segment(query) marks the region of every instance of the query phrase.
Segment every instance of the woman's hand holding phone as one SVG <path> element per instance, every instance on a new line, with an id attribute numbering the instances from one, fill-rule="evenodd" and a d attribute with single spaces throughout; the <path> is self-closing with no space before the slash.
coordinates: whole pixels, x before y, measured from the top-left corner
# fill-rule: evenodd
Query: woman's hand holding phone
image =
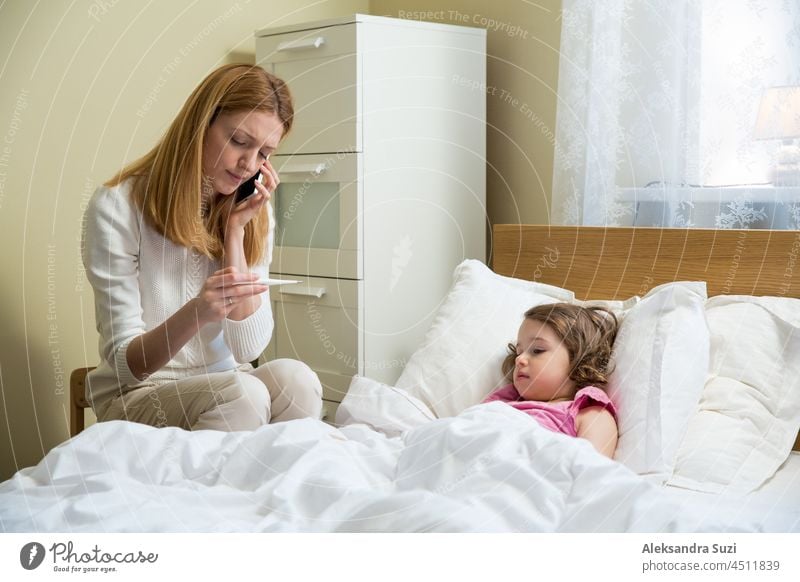
<path id="1" fill-rule="evenodd" d="M 258 172 L 242 183 L 237 189 L 235 193 L 234 205 L 238 205 L 259 193 L 255 185 L 255 182 L 262 183 L 263 179 L 263 175 L 260 170 Z"/>
<path id="2" fill-rule="evenodd" d="M 272 194 L 280 183 L 277 173 L 267 158 L 262 164 L 256 175 L 241 185 L 233 195 L 235 196 L 234 205 L 228 220 L 228 228 L 243 228 L 269 201 Z M 240 198 L 239 190 L 245 188 L 244 193 L 250 188 L 244 186 L 251 182 L 255 190 L 248 196 Z M 260 174 L 261 180 L 255 178 Z"/>

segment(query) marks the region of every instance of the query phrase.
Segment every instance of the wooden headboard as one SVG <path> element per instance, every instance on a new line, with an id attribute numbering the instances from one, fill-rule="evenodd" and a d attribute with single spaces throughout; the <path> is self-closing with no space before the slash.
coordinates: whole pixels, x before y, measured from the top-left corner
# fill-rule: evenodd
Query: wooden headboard
<path id="1" fill-rule="evenodd" d="M 800 298 L 800 231 L 681 229 L 661 228 L 587 227 L 510 224 L 493 226 L 493 270 L 502 275 L 541 282 L 573 290 L 579 299 L 623 299 L 636 295 L 643 295 L 651 288 L 667 282 L 693 280 L 706 281 L 709 296 L 726 294 L 765 295 Z M 800 452 L 800 434 L 793 447 Z"/>

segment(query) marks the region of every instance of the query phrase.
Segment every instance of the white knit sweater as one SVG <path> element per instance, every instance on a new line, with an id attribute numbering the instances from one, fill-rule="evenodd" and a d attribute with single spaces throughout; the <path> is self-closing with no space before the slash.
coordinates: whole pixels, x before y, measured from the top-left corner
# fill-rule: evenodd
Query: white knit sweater
<path id="1" fill-rule="evenodd" d="M 147 224 L 131 198 L 131 179 L 113 188 L 101 187 L 96 190 L 86 210 L 83 248 L 83 260 L 88 278 L 94 290 L 96 323 L 99 334 L 100 365 L 87 376 L 86 397 L 96 411 L 118 394 L 135 388 L 143 383 L 135 378 L 127 365 L 126 349 L 134 338 L 160 325 L 200 291 L 206 278 L 222 267 L 220 260 L 212 260 L 192 249 L 174 244 Z M 264 293 L 259 311 L 241 321 L 227 320 L 206 325 L 161 369 L 145 380 L 159 383 L 201 374 L 230 370 L 259 356 L 269 342 L 274 326 L 268 293 Z M 270 228 L 267 241 L 267 265 L 252 265 L 250 270 L 266 278 L 272 257 L 274 214 L 268 204 Z"/>

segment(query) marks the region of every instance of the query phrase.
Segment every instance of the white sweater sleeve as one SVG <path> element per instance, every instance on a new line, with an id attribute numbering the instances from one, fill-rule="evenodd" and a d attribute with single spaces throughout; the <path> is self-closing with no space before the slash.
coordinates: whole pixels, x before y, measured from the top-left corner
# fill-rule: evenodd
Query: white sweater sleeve
<path id="1" fill-rule="evenodd" d="M 126 356 L 127 347 L 133 339 L 145 332 L 139 288 L 139 243 L 140 231 L 137 214 L 128 198 L 112 188 L 99 187 L 93 196 L 86 210 L 84 238 L 82 246 L 82 256 L 87 276 L 94 290 L 96 323 L 100 338 L 100 355 L 116 372 L 120 386 L 136 384 L 140 382 L 129 369 Z"/>
<path id="2" fill-rule="evenodd" d="M 239 363 L 246 363 L 258 358 L 268 344 L 273 333 L 274 323 L 269 292 L 261 295 L 261 305 L 258 310 L 245 319 L 240 321 L 225 319 L 223 323 L 224 339 L 234 358 Z M 258 274 L 260 279 L 267 279 L 269 271 L 269 264 L 271 264 L 274 238 L 274 214 L 271 204 L 268 203 L 269 223 L 266 254 L 266 264 L 251 266 L 250 270 Z"/>

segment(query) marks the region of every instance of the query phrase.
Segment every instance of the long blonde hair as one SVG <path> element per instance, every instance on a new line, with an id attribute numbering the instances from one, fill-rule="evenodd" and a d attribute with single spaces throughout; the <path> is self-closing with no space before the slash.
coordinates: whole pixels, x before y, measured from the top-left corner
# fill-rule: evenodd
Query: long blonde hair
<path id="1" fill-rule="evenodd" d="M 280 79 L 257 66 L 242 64 L 229 64 L 216 69 L 205 78 L 192 93 L 157 145 L 144 156 L 123 169 L 104 185 L 111 187 L 133 177 L 132 198 L 150 225 L 175 244 L 196 249 L 210 258 L 221 258 L 223 254 L 225 225 L 233 206 L 233 196 L 220 196 L 208 201 L 209 207 L 204 210 L 202 191 L 203 183 L 202 160 L 207 130 L 219 114 L 253 110 L 275 114 L 283 125 L 283 137 L 289 132 L 293 119 L 293 104 L 287 85 Z M 245 228 L 244 251 L 249 266 L 263 261 L 269 224 L 265 207 Z"/>

